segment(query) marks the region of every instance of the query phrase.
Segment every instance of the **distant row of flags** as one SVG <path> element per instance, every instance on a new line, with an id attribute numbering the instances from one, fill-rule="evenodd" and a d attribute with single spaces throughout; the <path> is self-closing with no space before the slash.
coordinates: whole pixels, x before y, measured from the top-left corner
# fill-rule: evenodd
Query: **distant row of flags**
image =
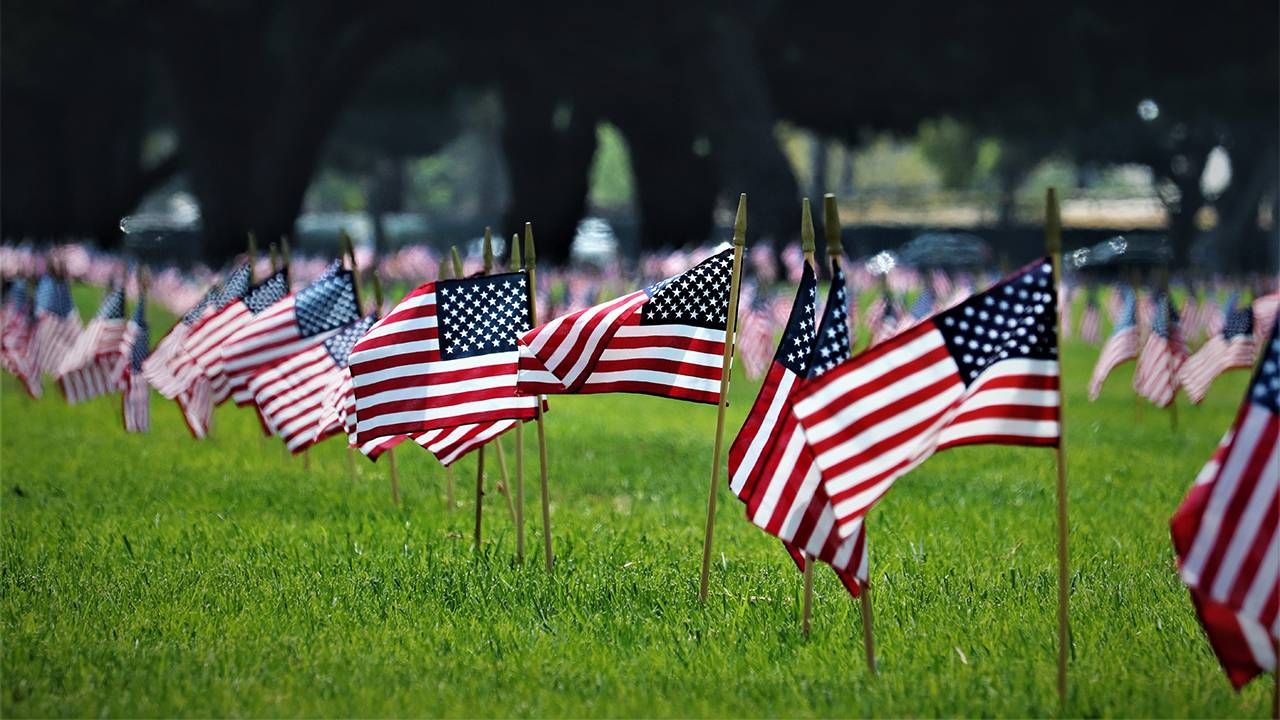
<path id="1" fill-rule="evenodd" d="M 145 309 L 148 281 L 138 280 L 134 312 L 125 322 L 126 282 L 109 290 L 90 324 L 82 326 L 64 276 L 44 273 L 32 289 L 25 279 L 12 282 L 3 304 L 0 362 L 39 397 L 42 373 L 56 378 L 70 404 L 120 390 L 126 429 L 148 429 L 149 386 L 178 404 L 194 438 L 210 435 L 213 408 L 227 401 L 253 409 L 264 430 L 298 453 L 334 435 L 373 460 L 409 440 L 433 453 L 446 467 L 528 421 L 538 421 L 546 564 L 552 561 L 544 423 L 548 395 L 626 392 L 718 405 L 722 427 L 730 362 L 736 352 L 750 373 L 763 374 L 763 384 L 728 452 L 728 487 L 744 504 L 747 520 L 779 539 L 808 578 L 814 560 L 829 564 L 850 593 L 868 602 L 868 513 L 902 477 L 942 449 L 975 444 L 1057 447 L 1061 490 L 1065 494 L 1059 341 L 1072 327 L 1052 254 L 989 283 L 928 273 L 908 306 L 885 278 L 861 321 L 837 235 L 829 239 L 828 285 L 821 294 L 812 246 L 806 247 L 793 294 L 741 284 L 746 205 L 742 205 L 733 247 L 687 256 L 688 264 L 671 276 L 601 302 L 598 290 L 575 294 L 550 321 L 539 323 L 531 233 L 509 271 L 490 274 L 491 262 L 469 273 L 461 262 L 387 306 L 360 298 L 357 254 L 328 263 L 295 291 L 292 265 L 262 267 L 252 257 L 203 292 L 149 354 Z M 1266 350 L 1235 427 L 1174 518 L 1174 539 L 1183 575 L 1221 660 L 1236 685 L 1276 664 L 1272 644 L 1279 635 L 1280 566 L 1275 445 L 1277 386 L 1276 293 L 1227 304 L 1219 324 L 1205 317 L 1210 338 L 1189 357 L 1181 317 L 1167 291 L 1152 293 L 1148 311 L 1134 289 L 1121 286 L 1108 295 L 1114 320 L 1089 388 L 1093 398 L 1116 365 L 1136 358 L 1135 390 L 1158 405 L 1168 404 L 1182 387 L 1197 402 L 1221 371 L 1255 366 L 1260 346 Z M 1078 335 L 1089 342 L 1101 334 L 1099 292 L 1088 287 Z M 718 428 L 703 569 L 704 592 L 721 445 Z M 483 479 L 478 476 L 476 536 L 478 540 Z M 868 345 L 855 353 L 859 326 L 868 332 Z M 1065 574 L 1065 510 L 1060 549 Z"/>

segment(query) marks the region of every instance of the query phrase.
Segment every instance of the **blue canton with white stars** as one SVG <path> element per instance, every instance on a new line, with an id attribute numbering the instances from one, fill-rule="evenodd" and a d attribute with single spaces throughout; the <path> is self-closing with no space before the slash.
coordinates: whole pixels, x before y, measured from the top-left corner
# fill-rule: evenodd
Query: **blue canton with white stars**
<path id="1" fill-rule="evenodd" d="M 274 273 L 262 282 L 249 289 L 244 297 L 244 302 L 252 314 L 257 315 L 286 296 L 289 288 L 288 278 L 286 269 Z"/>
<path id="2" fill-rule="evenodd" d="M 922 320 L 932 314 L 935 302 L 934 294 L 927 286 L 917 298 L 911 309 L 912 316 L 918 320 Z"/>
<path id="3" fill-rule="evenodd" d="M 1254 316 L 1251 306 L 1246 306 L 1234 309 L 1227 316 L 1222 333 L 1224 339 L 1230 340 L 1236 337 L 1252 335 L 1254 328 Z"/>
<path id="4" fill-rule="evenodd" d="M 361 317 L 355 294 L 353 272 L 345 269 L 339 269 L 334 272 L 328 272 L 297 293 L 295 304 L 295 314 L 302 337 L 308 337 L 324 332 L 337 329 L 357 320 Z"/>
<path id="5" fill-rule="evenodd" d="M 832 369 L 851 355 L 851 347 L 846 299 L 847 295 L 845 278 L 838 262 L 833 259 L 832 264 L 833 277 L 828 293 L 826 304 L 811 357 L 808 377 L 817 377 Z"/>
<path id="6" fill-rule="evenodd" d="M 104 299 L 97 312 L 96 318 L 105 320 L 116 319 L 123 319 L 124 315 L 124 291 L 121 289 L 112 289 Z"/>
<path id="7" fill-rule="evenodd" d="M 775 360 L 797 375 L 803 377 L 808 375 L 809 362 L 815 337 L 816 279 L 813 268 L 806 262 L 803 267 L 802 276 L 786 327 L 775 355 Z"/>
<path id="8" fill-rule="evenodd" d="M 150 355 L 150 338 L 149 327 L 145 318 L 145 295 L 140 295 L 130 322 L 137 327 L 130 353 L 130 369 L 134 372 L 140 371 L 143 362 Z"/>
<path id="9" fill-rule="evenodd" d="M 1123 330 L 1136 326 L 1137 309 L 1137 302 L 1136 293 L 1130 288 L 1125 287 L 1122 292 L 1124 296 L 1124 303 L 1121 311 L 1116 321 L 1113 334 Z"/>
<path id="10" fill-rule="evenodd" d="M 199 302 L 184 315 L 181 321 L 184 325 L 191 326 L 200 319 L 203 314 L 205 309 L 212 303 L 217 291 L 215 288 L 206 293 Z"/>
<path id="11" fill-rule="evenodd" d="M 236 300 L 243 298 L 251 285 L 252 270 L 250 265 L 246 264 L 235 269 L 228 277 L 211 301 L 215 308 L 220 310 Z"/>
<path id="12" fill-rule="evenodd" d="M 35 306 L 35 310 L 65 317 L 70 315 L 74 307 L 69 288 L 64 281 L 49 275 L 40 277 L 37 287 Z"/>
<path id="13" fill-rule="evenodd" d="M 518 336 L 530 329 L 529 299 L 527 278 L 524 272 L 515 272 L 458 280 L 443 280 L 436 283 L 436 297 L 441 357 L 446 360 L 472 357 L 495 353 L 516 351 Z"/>
<path id="14" fill-rule="evenodd" d="M 1152 328 L 1153 333 L 1163 338 L 1169 338 L 1173 329 L 1177 327 L 1179 320 L 1178 314 L 1167 292 L 1162 292 L 1157 299 L 1156 310 L 1154 316 Z"/>
<path id="15" fill-rule="evenodd" d="M 1250 402 L 1268 409 L 1272 413 L 1280 413 L 1280 316 L 1272 328 L 1264 356 L 1250 387 Z"/>
<path id="16" fill-rule="evenodd" d="M 733 250 L 727 249 L 707 259 L 680 275 L 659 282 L 645 289 L 650 298 L 641 308 L 640 325 L 681 324 L 713 329 L 724 329 L 727 318 L 732 268 Z"/>
<path id="17" fill-rule="evenodd" d="M 1028 266 L 1015 275 L 956 306 L 935 316 L 935 324 L 945 339 L 947 348 L 959 368 L 961 378 L 968 386 L 986 369 L 1001 360 L 1022 358 L 1056 360 L 1058 355 L 1056 332 L 1057 303 L 1051 264 L 1047 258 Z"/>
<path id="18" fill-rule="evenodd" d="M 27 281 L 23 279 L 18 279 L 13 282 L 6 297 L 6 303 L 10 306 L 21 311 L 25 311 L 29 303 L 28 293 L 29 293 Z"/>
<path id="19" fill-rule="evenodd" d="M 328 339 L 324 341 L 324 346 L 339 368 L 347 367 L 349 355 L 353 347 L 377 320 L 377 315 L 371 314 L 352 323 Z"/>

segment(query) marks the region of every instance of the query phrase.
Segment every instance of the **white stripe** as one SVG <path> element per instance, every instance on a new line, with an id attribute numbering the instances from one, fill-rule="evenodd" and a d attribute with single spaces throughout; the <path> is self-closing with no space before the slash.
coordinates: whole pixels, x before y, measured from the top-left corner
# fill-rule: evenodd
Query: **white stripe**
<path id="1" fill-rule="evenodd" d="M 350 354 L 349 365 L 358 371 L 361 365 L 383 359 L 414 353 L 423 353 L 438 352 L 439 348 L 438 339 L 427 339 L 429 340 L 407 341 L 389 345 L 359 350 Z M 353 372 L 357 380 L 370 373 L 363 373 L 357 374 Z M 393 371 L 398 368 L 389 368 L 379 372 Z M 425 362 L 416 365 L 425 367 Z M 357 387 L 362 383 L 357 382 Z"/>
<path id="2" fill-rule="evenodd" d="M 1027 438 L 1051 439 L 1059 436 L 1060 429 L 1058 421 L 1046 420 L 1032 420 L 1005 418 L 984 418 L 952 424 L 943 430 L 940 436 L 939 444 L 944 444 L 970 437 L 989 435 L 1010 435 Z"/>
<path id="3" fill-rule="evenodd" d="M 748 479 L 760 461 L 761 453 L 765 445 L 772 437 L 783 412 L 790 412 L 788 400 L 797 379 L 796 374 L 788 370 L 784 370 L 775 392 L 761 420 L 760 426 L 752 437 L 744 454 L 743 460 L 731 478 L 731 488 L 735 495 L 740 495 Z"/>
<path id="4" fill-rule="evenodd" d="M 1226 603 L 1247 555 L 1258 539 L 1259 528 L 1269 510 L 1273 510 L 1280 477 L 1280 457 L 1275 453 L 1271 453 L 1235 526 L 1231 530 L 1231 537 L 1210 591 L 1211 598 Z"/>
<path id="5" fill-rule="evenodd" d="M 719 395 L 720 380 L 701 378 L 664 372 L 644 370 L 628 370 L 613 372 L 594 373 L 587 378 L 584 385 L 589 386 L 617 382 L 630 382 L 654 385 L 659 391 L 664 388 L 675 387 Z"/>
<path id="6" fill-rule="evenodd" d="M 644 348 L 612 349 L 605 349 L 598 360 L 602 364 L 613 361 L 658 360 L 674 361 L 711 368 L 718 369 L 722 366 L 723 358 L 722 354 L 712 354 L 670 347 L 654 346 L 649 346 Z"/>
<path id="7" fill-rule="evenodd" d="M 725 343 L 725 331 L 721 329 L 711 329 L 682 324 L 662 324 L 660 325 L 625 325 L 619 328 L 616 337 L 623 338 L 661 338 L 679 337 L 716 343 Z"/>
<path id="8" fill-rule="evenodd" d="M 632 311 L 648 299 L 642 294 L 637 298 L 634 293 L 629 300 L 620 303 L 608 311 L 601 320 L 595 322 L 580 353 L 575 348 L 584 329 L 593 323 L 604 307 L 596 306 L 586 311 L 578 317 L 568 334 L 558 345 L 555 351 L 545 364 L 547 368 L 564 378 L 564 384 L 571 387 L 587 369 L 586 364 L 600 344 L 603 335 L 622 314 Z M 566 372 L 560 367 L 570 352 L 575 352 L 574 362 Z"/>
<path id="9" fill-rule="evenodd" d="M 1277 579 L 1280 574 L 1280 525 L 1273 530 L 1271 538 L 1266 542 L 1263 558 L 1247 592 L 1242 607 L 1243 612 L 1247 615 L 1254 617 L 1261 617 L 1264 605 L 1277 585 Z M 1273 506 L 1277 499 L 1273 496 L 1269 501 Z"/>
<path id="10" fill-rule="evenodd" d="M 786 480 L 789 476 L 789 472 L 795 465 L 797 459 L 805 447 L 803 434 L 796 428 L 783 447 L 777 466 L 780 472 L 774 474 L 766 478 L 767 484 L 762 498 L 751 521 L 761 527 L 766 527 L 772 518 L 779 498 L 787 485 Z"/>
<path id="11" fill-rule="evenodd" d="M 416 410 L 381 414 L 369 419 L 357 418 L 357 432 L 365 432 L 381 427 L 403 423 L 425 422 L 454 417 L 466 414 L 524 409 L 530 407 L 535 398 L 523 397 L 510 397 L 454 404 L 441 408 L 428 408 Z"/>
<path id="12" fill-rule="evenodd" d="M 1252 406 L 1245 415 L 1236 434 L 1236 438 L 1213 487 L 1203 513 L 1200 525 L 1183 565 L 1182 574 L 1185 583 L 1189 586 L 1198 588 L 1201 574 L 1219 535 L 1226 510 L 1233 498 L 1241 476 L 1251 454 L 1247 449 L 1257 445 L 1266 427 L 1268 413 L 1254 410 Z"/>

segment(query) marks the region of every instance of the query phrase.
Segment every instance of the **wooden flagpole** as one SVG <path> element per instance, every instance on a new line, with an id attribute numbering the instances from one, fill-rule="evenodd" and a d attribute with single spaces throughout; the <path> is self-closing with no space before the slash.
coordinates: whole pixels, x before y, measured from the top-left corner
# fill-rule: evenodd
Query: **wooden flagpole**
<path id="1" fill-rule="evenodd" d="M 1169 337 L 1167 342 L 1171 345 L 1181 339 L 1181 327 L 1177 338 L 1173 334 L 1172 314 L 1174 312 L 1169 280 L 1169 269 L 1166 264 L 1159 271 L 1159 282 L 1164 304 L 1169 312 L 1168 325 Z M 1178 384 L 1177 375 L 1172 369 L 1173 355 L 1170 351 L 1166 356 L 1166 365 L 1170 370 L 1171 381 L 1174 385 L 1173 396 L 1168 407 L 1172 433 L 1176 433 L 1178 428 L 1177 396 L 1178 392 Z M 1155 312 L 1161 312 L 1158 307 Z"/>
<path id="2" fill-rule="evenodd" d="M 554 565 L 554 556 L 552 542 L 547 459 L 544 416 L 541 395 L 535 404 L 535 415 L 539 448 L 541 495 L 545 565 L 547 572 L 551 572 Z M 526 222 L 524 230 L 524 259 L 528 276 L 530 300 L 530 322 L 532 328 L 538 325 L 537 313 L 536 274 L 536 253 L 531 222 Z"/>
<path id="3" fill-rule="evenodd" d="M 735 218 L 733 238 L 733 263 L 731 271 L 730 290 L 721 372 L 722 372 L 712 464 L 709 488 L 700 579 L 699 600 L 705 602 L 707 595 L 720 467 L 722 457 L 725 416 L 727 407 L 732 358 L 734 354 L 738 299 L 742 258 L 745 244 L 747 195 L 743 192 L 740 196 Z"/>
<path id="4" fill-rule="evenodd" d="M 837 202 L 834 194 L 828 193 L 823 197 L 824 209 L 824 232 L 826 240 L 828 257 L 832 260 L 841 259 L 844 251 Z M 863 584 L 859 596 L 861 621 L 863 633 L 864 648 L 868 672 L 873 676 L 877 674 L 874 645 L 872 603 L 869 584 Z M 865 534 L 867 518 L 863 517 L 864 532 Z"/>
<path id="5" fill-rule="evenodd" d="M 806 551 L 802 551 L 802 556 L 804 560 L 803 582 L 802 619 L 802 635 L 806 640 L 810 637 L 813 591 L 814 558 Z M 802 202 L 801 236 L 804 259 L 817 274 L 815 233 L 812 218 L 811 205 L 808 197 L 803 197 Z"/>
<path id="6" fill-rule="evenodd" d="M 446 480 L 446 501 L 448 512 L 455 510 L 455 502 L 454 479 L 452 467 L 447 466 L 444 468 Z M 438 276 L 440 280 L 453 279 L 454 275 L 452 262 L 450 258 L 442 257 L 439 266 Z"/>
<path id="7" fill-rule="evenodd" d="M 1067 666 L 1069 658 L 1069 578 L 1067 469 L 1065 447 L 1065 400 L 1060 385 L 1059 392 L 1059 438 L 1056 448 L 1057 486 L 1058 584 L 1058 647 L 1057 688 L 1061 707 L 1065 709 L 1067 702 Z M 1052 265 L 1055 297 L 1060 301 L 1061 273 L 1061 221 L 1056 189 L 1050 186 L 1046 193 L 1045 244 Z M 1061 313 L 1055 313 L 1057 326 L 1057 338 L 1061 338 Z M 1060 376 L 1062 357 L 1059 351 L 1058 356 Z"/>
<path id="8" fill-rule="evenodd" d="M 525 531 L 523 519 L 524 507 L 524 458 L 523 421 L 517 421 L 515 428 L 515 449 L 516 461 L 515 498 L 514 502 L 516 531 L 516 549 L 517 559 L 521 564 L 524 560 L 525 538 Z M 518 234 L 513 234 L 511 250 L 511 269 L 524 269 L 524 262 L 522 257 L 520 239 Z"/>

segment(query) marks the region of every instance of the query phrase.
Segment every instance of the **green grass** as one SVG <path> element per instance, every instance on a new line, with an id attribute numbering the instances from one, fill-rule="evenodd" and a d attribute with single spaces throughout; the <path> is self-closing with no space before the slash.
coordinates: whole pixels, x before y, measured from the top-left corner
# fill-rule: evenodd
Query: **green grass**
<path id="1" fill-rule="evenodd" d="M 150 436 L 124 435 L 115 398 L 70 408 L 55 396 L 30 402 L 7 375 L 2 382 L 0 521 L 0 711 L 6 716 L 413 715 L 436 716 L 1020 716 L 1056 714 L 1054 465 L 1049 450 L 978 447 L 947 450 L 904 479 L 869 518 L 879 678 L 865 673 L 858 609 L 825 567 L 817 573 L 813 636 L 804 642 L 798 627 L 800 576 L 777 543 L 745 521 L 741 505 L 721 486 L 710 601 L 697 602 L 698 572 L 715 409 L 629 395 L 555 399 L 547 420 L 556 571 L 543 572 L 535 452 L 527 481 L 528 559 L 516 565 L 511 517 L 490 479 L 482 550 L 472 549 L 474 463 L 466 459 L 456 473 L 458 508 L 445 508 L 443 470 L 422 450 L 407 447 L 398 454 L 405 502 L 392 507 L 386 465 L 361 462 L 353 483 L 339 442 L 315 450 L 310 470 L 258 435 L 255 420 L 243 410 L 219 409 L 212 441 L 191 442 L 173 404 L 155 399 Z M 1070 477 L 1073 636 L 1069 714 L 1089 716 L 1265 716 L 1271 681 L 1263 679 L 1236 696 L 1219 670 L 1174 571 L 1166 521 L 1232 417 L 1247 378 L 1241 372 L 1220 381 L 1202 407 L 1180 406 L 1177 433 L 1163 412 L 1133 404 L 1127 369 L 1114 376 L 1098 404 L 1086 403 L 1083 390 L 1096 350 L 1072 344 L 1065 356 Z M 756 388 L 742 381 L 735 386 L 727 433 L 736 432 Z"/>

